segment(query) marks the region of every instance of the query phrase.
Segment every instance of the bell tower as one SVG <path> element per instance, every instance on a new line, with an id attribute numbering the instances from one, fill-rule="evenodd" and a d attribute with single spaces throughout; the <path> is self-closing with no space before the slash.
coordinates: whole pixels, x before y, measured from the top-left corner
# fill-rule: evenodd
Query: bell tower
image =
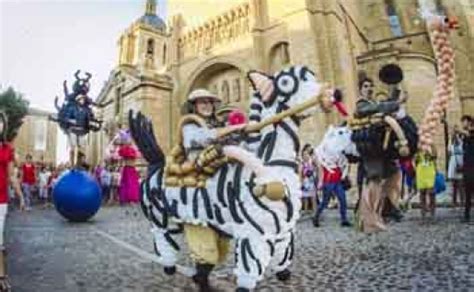
<path id="1" fill-rule="evenodd" d="M 168 63 L 169 51 L 168 45 L 170 36 L 165 23 L 157 14 L 157 4 L 156 0 L 146 0 L 144 14 L 133 23 L 121 36 L 119 40 L 119 66 L 131 66 L 141 70 L 150 71 L 165 71 Z"/>

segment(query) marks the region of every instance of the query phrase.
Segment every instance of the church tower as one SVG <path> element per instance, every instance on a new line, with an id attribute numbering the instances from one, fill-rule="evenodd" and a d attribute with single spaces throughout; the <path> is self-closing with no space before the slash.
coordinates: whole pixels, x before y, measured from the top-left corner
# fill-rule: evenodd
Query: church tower
<path id="1" fill-rule="evenodd" d="M 156 0 L 147 0 L 145 4 L 145 13 L 130 26 L 121 36 L 118 43 L 119 47 L 119 66 L 130 66 L 142 71 L 165 71 L 168 63 L 168 58 L 169 36 L 165 22 L 157 15 L 157 5 Z"/>

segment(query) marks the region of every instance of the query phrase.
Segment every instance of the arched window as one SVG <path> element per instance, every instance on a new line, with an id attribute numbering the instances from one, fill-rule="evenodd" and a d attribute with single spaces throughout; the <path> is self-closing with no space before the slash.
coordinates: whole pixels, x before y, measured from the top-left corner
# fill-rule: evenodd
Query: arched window
<path id="1" fill-rule="evenodd" d="M 214 85 L 210 86 L 210 91 L 214 94 L 219 95 L 218 91 L 217 84 L 212 84 Z"/>
<path id="2" fill-rule="evenodd" d="M 224 80 L 221 86 L 221 92 L 222 98 L 224 101 L 224 102 L 228 103 L 229 101 L 230 90 L 228 81 L 226 80 Z"/>
<path id="3" fill-rule="evenodd" d="M 154 53 L 154 40 L 152 39 L 148 39 L 147 44 L 147 55 L 153 55 Z"/>
<path id="4" fill-rule="evenodd" d="M 277 44 L 271 49 L 270 53 L 270 57 L 271 71 L 273 72 L 277 71 L 290 64 L 289 45 L 287 42 L 282 42 Z"/>
<path id="5" fill-rule="evenodd" d="M 385 0 L 386 13 L 387 13 L 389 21 L 390 28 L 393 35 L 393 36 L 398 37 L 403 35 L 403 29 L 402 31 L 401 23 L 396 11 L 395 5 L 393 0 Z"/>
<path id="6" fill-rule="evenodd" d="M 119 115 L 121 110 L 121 87 L 118 87 L 116 90 L 115 103 L 114 107 L 114 111 L 115 115 Z"/>
<path id="7" fill-rule="evenodd" d="M 235 78 L 233 82 L 233 89 L 232 87 L 233 95 L 233 100 L 236 102 L 240 102 L 241 98 L 241 90 L 240 86 L 241 86 L 240 78 Z"/>
<path id="8" fill-rule="evenodd" d="M 165 43 L 163 46 L 162 60 L 162 64 L 164 65 L 166 64 L 167 52 L 167 48 Z"/>

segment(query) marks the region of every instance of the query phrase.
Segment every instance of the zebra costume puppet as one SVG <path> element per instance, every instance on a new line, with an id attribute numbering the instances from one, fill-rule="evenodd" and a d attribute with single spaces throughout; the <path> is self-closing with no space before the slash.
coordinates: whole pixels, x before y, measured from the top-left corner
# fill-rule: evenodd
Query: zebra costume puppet
<path id="1" fill-rule="evenodd" d="M 287 279 L 290 274 L 288 268 L 294 256 L 294 227 L 299 216 L 301 187 L 297 171 L 297 155 L 300 145 L 298 134 L 301 119 L 317 111 L 313 107 L 268 124 L 258 132 L 245 136 L 245 146 L 223 146 L 223 153 L 235 162 L 225 164 L 201 187 L 171 187 L 166 185 L 166 167 L 165 156 L 154 138 L 151 122 L 139 113 L 135 115 L 130 111 L 131 133 L 145 159 L 149 162 L 148 177 L 142 184 L 141 204 L 145 215 L 153 224 L 152 230 L 156 252 L 167 273 L 174 273 L 176 264 L 181 248 L 176 238 L 183 230 L 183 224 L 194 224 L 210 227 L 235 240 L 235 272 L 239 291 L 246 291 L 254 288 L 267 270 L 275 272 L 280 280 Z M 305 66 L 294 66 L 278 72 L 272 76 L 253 71 L 247 75 L 255 91 L 250 104 L 250 124 L 267 120 L 274 116 L 318 97 L 320 107 L 327 108 L 336 103 L 330 95 L 331 91 L 325 91 L 325 98 L 321 98 L 322 86 L 313 73 Z M 281 196 L 272 197 L 270 189 L 280 186 Z M 254 154 L 245 149 L 255 149 Z"/>

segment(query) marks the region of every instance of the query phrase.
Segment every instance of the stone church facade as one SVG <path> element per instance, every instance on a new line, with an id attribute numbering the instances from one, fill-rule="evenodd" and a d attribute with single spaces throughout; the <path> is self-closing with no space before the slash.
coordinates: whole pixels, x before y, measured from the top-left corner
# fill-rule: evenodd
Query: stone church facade
<path id="1" fill-rule="evenodd" d="M 419 5 L 427 5 L 438 12 L 457 16 L 461 28 L 452 34 L 456 57 L 456 98 L 451 102 L 448 117 L 449 126 L 454 125 L 464 113 L 474 114 L 474 55 L 467 52 L 474 52 L 474 7 L 470 0 L 408 0 L 404 1 L 386 0 L 254 0 L 240 1 L 234 0 L 168 1 L 169 18 L 166 24 L 156 13 L 156 0 L 147 0 L 145 14 L 132 24 L 118 39 L 119 54 L 117 67 L 112 70 L 109 78 L 97 100 L 102 102 L 115 101 L 99 113 L 109 126 L 118 121 L 126 124 L 128 109 L 139 110 L 152 119 L 159 143 L 166 151 L 173 143 L 182 103 L 193 89 L 203 87 L 215 92 L 225 101 L 246 109 L 249 100 L 250 86 L 245 73 L 252 69 L 272 73 L 291 64 L 304 64 L 313 70 L 321 80 L 343 89 L 348 108 L 353 109 L 356 99 L 359 72 L 364 71 L 376 81 L 376 92 L 386 92 L 387 88 L 377 79 L 379 67 L 389 63 L 396 63 L 403 69 L 405 78 L 401 85 L 411 95 L 406 110 L 419 120 L 432 96 L 436 78 L 435 60 L 424 22 L 418 14 Z M 320 114 L 305 121 L 302 127 L 302 143 L 318 143 L 328 125 L 338 121 L 336 114 Z M 106 133 L 92 134 L 87 153 L 93 164 L 99 162 L 110 138 Z M 443 148 L 443 127 L 440 127 L 437 143 Z M 195 16 L 201 16 L 198 22 Z"/>

